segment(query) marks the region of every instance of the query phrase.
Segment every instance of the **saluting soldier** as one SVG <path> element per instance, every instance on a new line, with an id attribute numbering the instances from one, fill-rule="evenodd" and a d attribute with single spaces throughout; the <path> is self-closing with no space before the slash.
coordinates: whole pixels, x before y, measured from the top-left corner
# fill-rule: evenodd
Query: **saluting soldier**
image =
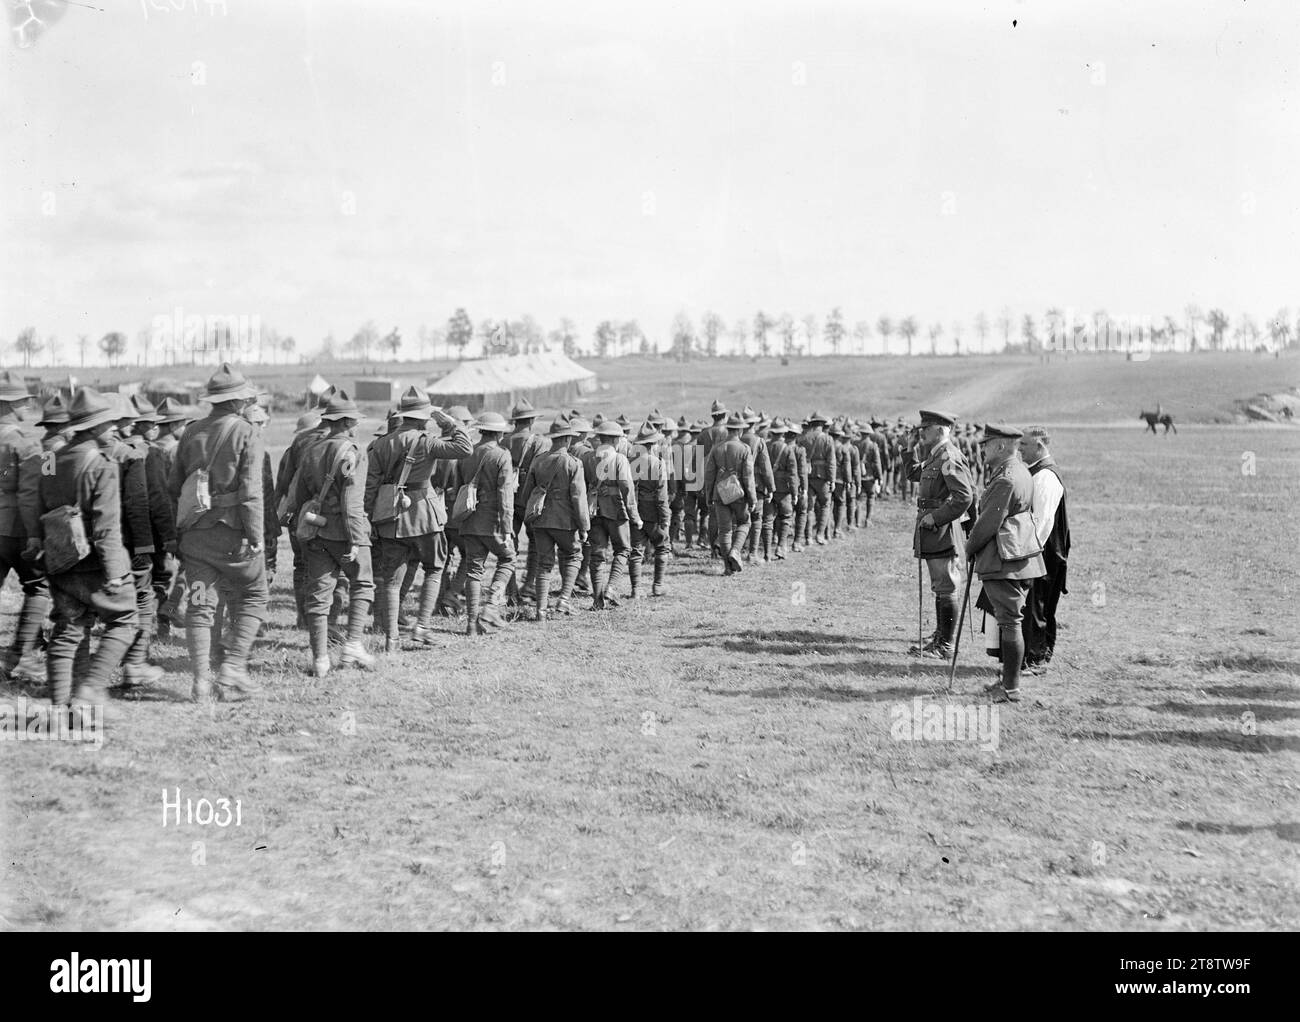
<path id="1" fill-rule="evenodd" d="M 464 459 L 443 459 L 436 462 L 430 477 L 430 486 L 436 493 L 440 491 L 448 517 L 444 530 L 448 551 L 436 607 L 437 613 L 447 616 L 454 616 L 459 613 L 464 583 L 464 573 L 459 567 L 453 572 L 452 561 L 459 556 L 459 566 L 465 565 L 465 552 L 458 525 L 450 521 L 450 514 L 463 481 L 462 470 Z M 457 405 L 446 409 L 446 413 L 462 427 L 468 436 L 474 417 L 465 405 Z"/>
<path id="2" fill-rule="evenodd" d="M 137 414 L 142 414 L 128 397 L 119 393 L 106 395 L 116 407 L 113 428 L 102 435 L 99 441 L 103 452 L 119 466 L 122 543 L 131 559 L 134 592 L 137 603 L 137 632 L 124 658 L 121 687 L 126 688 L 157 683 L 165 674 L 162 668 L 149 662 L 149 649 L 154 627 L 154 597 L 152 587 L 152 566 L 158 540 L 170 541 L 174 538 L 164 507 L 168 499 L 164 491 L 151 500 L 147 467 L 148 443 L 133 430 Z"/>
<path id="3" fill-rule="evenodd" d="M 919 483 L 917 503 L 917 522 L 914 534 L 914 557 L 925 560 L 935 601 L 936 628 L 928 642 L 909 650 L 910 654 L 944 660 L 951 656 L 953 640 L 960 622 L 957 591 L 961 584 L 964 559 L 964 534 L 959 525 L 972 505 L 973 490 L 968 466 L 949 433 L 956 419 L 947 412 L 922 410 L 920 442 L 914 455 L 915 465 L 911 478 Z"/>
<path id="4" fill-rule="evenodd" d="M 1026 597 L 1032 582 L 1046 573 L 1033 514 L 1034 483 L 1020 456 L 1017 443 L 1023 435 L 1019 429 L 1002 425 L 987 424 L 981 442 L 990 474 L 979 501 L 978 515 L 969 535 L 968 555 L 982 585 L 977 607 L 993 614 L 998 624 L 1001 667 L 1000 680 L 984 688 L 996 702 L 1019 702 L 1020 678 L 1025 650 L 1021 625 Z"/>
<path id="5" fill-rule="evenodd" d="M 647 421 L 634 438 L 635 452 L 630 462 L 640 522 L 631 527 L 628 572 L 631 585 L 630 599 L 638 599 L 641 569 L 645 548 L 650 550 L 653 568 L 652 597 L 664 596 L 663 580 L 666 563 L 668 533 L 671 515 L 669 497 L 669 470 L 659 453 L 662 435 L 656 426 Z"/>
<path id="6" fill-rule="evenodd" d="M 178 547 L 190 592 L 185 627 L 193 681 L 192 696 L 197 700 L 208 699 L 214 688 L 207 657 L 219 588 L 225 593 L 230 624 L 215 685 L 216 695 L 229 702 L 244 699 L 257 689 L 247 674 L 248 653 L 266 616 L 268 597 L 264 545 L 263 447 L 258 429 L 241 415 L 244 406 L 255 399 L 256 392 L 243 375 L 226 363 L 210 378 L 204 396 L 212 405 L 210 415 L 189 425 L 180 443 L 168 480 L 169 497 L 177 504 Z M 207 509 L 195 498 L 202 486 L 201 472 L 206 473 Z"/>
<path id="7" fill-rule="evenodd" d="M 513 523 L 515 478 L 510 455 L 502 440 L 508 425 L 499 413 L 485 412 L 475 421 L 481 440 L 462 464 L 463 484 L 476 486 L 476 507 L 459 526 L 465 549 L 465 600 L 468 635 L 487 635 L 506 624 L 495 606 L 515 572 L 514 528 Z M 481 589 L 488 555 L 495 556 L 495 571 L 486 593 Z"/>
<path id="8" fill-rule="evenodd" d="M 712 448 L 705 464 L 705 486 L 711 502 L 718 529 L 717 545 L 725 558 L 724 577 L 739 573 L 743 570 L 741 557 L 749 530 L 751 509 L 757 501 L 753 466 L 754 458 L 751 448 L 739 439 L 745 424 L 740 412 L 733 412 L 726 421 L 728 439 Z"/>
<path id="9" fill-rule="evenodd" d="M 69 440 L 41 475 L 31 514 L 36 527 L 33 536 L 52 568 L 50 555 L 74 550 L 72 515 L 45 516 L 56 509 L 69 508 L 78 516 L 91 550 L 85 557 L 48 574 L 53 604 L 53 628 L 46 652 L 51 703 L 64 706 L 72 695 L 73 666 L 80 643 L 89 641 L 90 629 L 97 618 L 105 629 L 77 682 L 75 702 L 102 703 L 109 680 L 136 635 L 137 614 L 130 558 L 122 543 L 120 522 L 121 508 L 118 465 L 105 455 L 101 440 L 111 431 L 117 410 L 114 402 L 90 388 L 80 388 L 72 399 L 67 426 Z"/>
<path id="10" fill-rule="evenodd" d="M 364 501 L 365 510 L 381 542 L 378 572 L 383 613 L 375 616 L 385 624 L 386 651 L 396 650 L 399 643 L 399 614 L 404 576 L 413 572 L 412 561 L 423 567 L 424 575 L 412 640 L 425 646 L 434 642 L 431 622 L 447 558 L 445 531 L 446 509 L 441 496 L 431 490 L 431 479 L 436 466 L 467 458 L 474 450 L 468 433 L 455 418 L 433 407 L 427 394 L 413 385 L 403 395 L 398 406 L 400 425 L 398 431 L 377 440 L 369 448 Z M 377 503 L 382 487 L 392 487 L 397 502 L 381 508 Z M 436 439 L 426 430 L 431 417 L 442 434 Z"/>
<path id="11" fill-rule="evenodd" d="M 756 500 L 750 511 L 749 529 L 746 538 L 744 562 L 750 565 L 758 563 L 755 554 L 761 537 L 763 561 L 768 562 L 770 558 L 771 538 L 774 516 L 770 498 L 774 490 L 774 479 L 766 442 L 758 434 L 757 427 L 762 423 L 762 415 L 746 405 L 740 414 L 745 424 L 740 439 L 752 453 Z"/>
<path id="12" fill-rule="evenodd" d="M 533 495 L 540 490 L 545 494 L 539 515 L 532 521 L 533 535 L 537 545 L 537 570 L 534 582 L 535 622 L 546 620 L 549 582 L 558 549 L 560 563 L 561 585 L 554 609 L 557 614 L 571 614 L 571 599 L 582 558 L 582 551 L 591 523 L 587 499 L 587 485 L 581 461 L 571 453 L 571 449 L 578 432 L 573 423 L 581 419 L 559 417 L 551 424 L 548 434 L 551 441 L 551 449 L 533 460 L 523 486 L 525 509 L 537 499 Z"/>
<path id="13" fill-rule="evenodd" d="M 341 388 L 332 394 L 320 416 L 328 431 L 325 437 L 305 450 L 289 504 L 297 522 L 309 501 L 322 521 L 310 522 L 318 531 L 302 545 L 306 555 L 307 587 L 305 606 L 314 677 L 324 678 L 332 668 L 329 653 L 329 613 L 340 572 L 347 580 L 349 592 L 348 626 L 339 655 L 339 666 L 374 667 L 374 658 L 364 646 L 364 633 L 375 592 L 371 551 L 371 529 L 364 510 L 367 465 L 356 439 L 356 429 L 363 417 L 356 403 Z"/>
<path id="14" fill-rule="evenodd" d="M 617 421 L 605 420 L 595 430 L 599 445 L 594 454 L 592 478 L 596 497 L 590 533 L 592 549 L 591 568 L 593 599 L 591 610 L 612 609 L 620 605 L 615 593 L 629 560 L 631 541 L 631 527 L 642 527 L 636 496 L 635 484 L 628 459 L 619 450 L 619 445 L 627 441 Z M 606 574 L 602 568 L 608 559 L 611 565 Z"/>
<path id="15" fill-rule="evenodd" d="M 522 498 L 522 480 L 527 476 L 533 460 L 548 448 L 545 439 L 532 428 L 539 413 L 526 398 L 521 398 L 513 407 L 511 413 L 513 428 L 507 442 L 516 481 L 513 520 L 513 539 L 517 557 L 519 549 L 519 536 L 522 529 L 529 538 L 529 550 L 525 560 L 525 583 L 521 593 L 516 578 L 509 579 L 507 594 L 508 599 L 530 599 L 536 570 L 536 556 L 531 536 L 524 521 Z"/>
<path id="16" fill-rule="evenodd" d="M 30 394 L 21 380 L 6 371 L 0 373 L 0 586 L 6 581 L 11 571 L 16 575 L 23 590 L 23 603 L 13 641 L 0 655 L 0 678 L 8 680 L 25 656 L 38 648 L 45 619 L 50 609 L 49 584 L 36 559 L 40 547 L 27 541 L 37 536 L 37 524 L 24 515 L 22 508 L 33 505 L 40 479 L 43 449 L 41 441 L 22 418 L 30 403 Z M 66 422 L 66 409 L 61 417 Z"/>

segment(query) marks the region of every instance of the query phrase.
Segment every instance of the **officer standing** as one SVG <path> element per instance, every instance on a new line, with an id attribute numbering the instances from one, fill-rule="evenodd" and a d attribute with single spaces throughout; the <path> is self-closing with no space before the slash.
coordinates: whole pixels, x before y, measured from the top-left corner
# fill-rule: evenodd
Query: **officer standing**
<path id="1" fill-rule="evenodd" d="M 599 444 L 592 458 L 592 472 L 588 486 L 594 486 L 596 498 L 590 533 L 592 551 L 590 568 L 594 603 L 589 609 L 596 611 L 615 608 L 620 605 L 615 593 L 630 557 L 631 527 L 642 527 L 636 496 L 635 483 L 628 460 L 618 449 L 619 442 L 625 442 L 624 432 L 616 421 L 606 420 L 595 428 Z M 601 578 L 607 555 L 610 562 L 608 574 Z"/>
<path id="2" fill-rule="evenodd" d="M 733 412 L 726 421 L 728 440 L 714 445 L 705 464 L 705 487 L 712 505 L 712 514 L 718 528 L 717 543 L 725 560 L 724 577 L 743 571 L 742 554 L 750 527 L 750 516 L 757 499 L 754 475 L 754 460 L 751 448 L 740 439 L 745 424 L 741 413 Z"/>
<path id="3" fill-rule="evenodd" d="M 538 551 L 538 566 L 534 582 L 535 622 L 546 620 L 549 579 L 558 549 L 560 565 L 561 585 L 554 612 L 568 616 L 571 612 L 571 599 L 582 558 L 582 549 L 591 525 L 587 496 L 587 484 L 581 462 L 570 451 L 577 433 L 572 420 L 561 417 L 552 422 L 548 435 L 551 441 L 550 451 L 534 459 L 523 487 L 525 509 L 535 500 L 534 495 L 539 490 L 545 493 L 540 513 L 531 524 Z"/>
<path id="4" fill-rule="evenodd" d="M 631 527 L 628 573 L 631 586 L 630 599 L 638 599 L 641 568 L 646 548 L 650 551 L 653 569 L 652 597 L 664 596 L 663 582 L 667 556 L 668 534 L 671 517 L 669 495 L 669 469 L 659 453 L 662 435 L 655 425 L 647 421 L 638 432 L 633 441 L 635 449 L 630 465 L 634 482 L 640 524 Z"/>
<path id="5" fill-rule="evenodd" d="M 968 554 L 981 581 L 981 592 L 977 606 L 994 614 L 1000 634 L 1001 679 L 985 689 L 996 702 L 1019 702 L 1020 678 L 1025 649 L 1022 631 L 1022 618 L 1026 597 L 1033 580 L 1046 574 L 1033 515 L 1034 482 L 1020 457 L 1017 443 L 1023 435 L 1020 430 L 1002 425 L 987 424 L 981 442 L 989 473 L 969 539 Z"/>
<path id="6" fill-rule="evenodd" d="M 468 432 L 456 419 L 434 408 L 426 393 L 413 385 L 403 395 L 398 406 L 400 429 L 370 444 L 363 507 L 382 543 L 378 568 L 380 596 L 385 611 L 376 617 L 385 623 L 386 652 L 399 648 L 399 613 L 403 580 L 414 560 L 424 571 L 417 618 L 411 635 L 414 642 L 427 645 L 433 642 L 431 622 L 447 558 L 447 542 L 443 531 L 447 513 L 440 496 L 431 492 L 431 477 L 436 467 L 469 457 L 473 449 Z M 376 505 L 382 487 L 392 487 L 397 503 L 380 508 Z M 430 417 L 437 423 L 441 436 L 435 439 L 426 430 Z"/>
<path id="7" fill-rule="evenodd" d="M 949 434 L 956 418 L 947 412 L 922 410 L 920 444 L 913 456 L 914 465 L 909 479 L 919 482 L 917 523 L 914 534 L 914 557 L 925 560 L 935 601 L 936 629 L 927 643 L 910 648 L 909 653 L 927 658 L 946 659 L 951 655 L 960 610 L 957 593 L 962 581 L 964 535 L 959 525 L 973 502 L 973 489 L 968 466 Z"/>
<path id="8" fill-rule="evenodd" d="M 191 424 L 180 442 L 168 481 L 169 496 L 177 506 L 178 548 L 191 594 L 185 624 L 193 681 L 192 696 L 197 700 L 208 699 L 213 689 L 208 661 L 210 637 L 219 586 L 226 594 L 231 625 L 215 687 L 217 696 L 230 702 L 245 699 L 257 689 L 246 672 L 248 655 L 267 612 L 268 590 L 264 552 L 264 496 L 262 488 L 262 444 L 258 430 L 241 415 L 244 406 L 255 398 L 256 391 L 240 373 L 225 362 L 209 380 L 204 396 L 213 406 L 208 416 Z"/>
<path id="9" fill-rule="evenodd" d="M 1027 601 L 1024 615 L 1025 673 L 1043 674 L 1053 655 L 1057 629 L 1056 613 L 1060 597 L 1066 594 L 1067 561 L 1071 545 L 1064 484 L 1050 448 L 1051 436 L 1045 427 L 1033 426 L 1026 430 L 1019 444 L 1021 457 L 1027 466 L 1034 485 L 1033 507 L 1039 544 L 1042 548 L 1045 574 L 1034 580 Z"/>
<path id="10" fill-rule="evenodd" d="M 73 663 L 82 640 L 88 641 L 91 627 L 96 618 L 104 624 L 104 632 L 77 685 L 75 702 L 103 703 L 109 679 L 134 638 L 137 628 L 136 601 L 129 557 L 121 541 L 118 465 L 105 456 L 100 441 L 111 430 L 117 411 L 114 402 L 90 388 L 80 388 L 72 400 L 67 428 L 71 438 L 51 462 L 52 472 L 42 473 L 33 511 L 38 526 L 33 538 L 48 558 L 73 548 L 72 536 L 79 527 L 91 549 L 84 558 L 48 575 L 53 602 L 53 628 L 46 654 L 51 703 L 66 706 L 72 693 Z M 68 509 L 65 514 L 46 517 L 57 509 Z M 80 525 L 70 525 L 76 515 Z"/>
<path id="11" fill-rule="evenodd" d="M 23 508 L 34 505 L 42 466 L 42 443 L 22 419 L 30 403 L 30 395 L 22 381 L 5 370 L 0 373 L 0 586 L 6 581 L 11 571 L 16 575 L 23 590 L 23 603 L 13 641 L 0 655 L 0 679 L 8 680 L 25 655 L 38 649 L 45 619 L 50 609 L 49 583 L 36 560 L 39 546 L 28 542 L 28 537 L 36 537 L 38 524 L 23 513 Z"/>
<path id="12" fill-rule="evenodd" d="M 367 463 L 356 440 L 356 429 L 363 417 L 348 393 L 339 389 L 329 399 L 320 416 L 328 431 L 325 437 L 305 451 L 289 505 L 299 529 L 305 520 L 304 505 L 311 505 L 320 521 L 305 522 L 316 530 L 302 545 L 306 555 L 307 589 L 305 604 L 314 677 L 323 679 L 329 672 L 329 614 L 340 571 L 347 580 L 349 592 L 348 626 L 339 656 L 339 666 L 374 667 L 374 657 L 364 648 L 364 632 L 374 596 L 370 524 L 365 515 L 364 502 Z"/>

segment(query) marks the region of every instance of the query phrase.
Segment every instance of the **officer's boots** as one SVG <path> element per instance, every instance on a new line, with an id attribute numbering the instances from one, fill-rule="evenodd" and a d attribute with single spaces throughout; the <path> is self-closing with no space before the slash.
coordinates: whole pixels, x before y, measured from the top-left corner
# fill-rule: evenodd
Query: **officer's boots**
<path id="1" fill-rule="evenodd" d="M 920 653 L 921 657 L 946 660 L 952 656 L 953 644 L 958 623 L 958 607 L 955 594 L 936 597 L 936 613 L 938 624 L 933 643 Z"/>
<path id="2" fill-rule="evenodd" d="M 1002 664 L 1000 681 L 985 688 L 995 702 L 1020 702 L 1020 687 L 1021 665 L 1024 654 L 1023 632 L 1018 625 L 999 625 Z"/>
<path id="3" fill-rule="evenodd" d="M 925 655 L 934 648 L 939 641 L 941 630 L 940 624 L 943 613 L 942 606 L 945 598 L 937 595 L 934 598 L 935 619 L 936 625 L 934 630 L 929 637 L 919 644 L 914 644 L 909 647 L 908 654 L 914 656 Z"/>

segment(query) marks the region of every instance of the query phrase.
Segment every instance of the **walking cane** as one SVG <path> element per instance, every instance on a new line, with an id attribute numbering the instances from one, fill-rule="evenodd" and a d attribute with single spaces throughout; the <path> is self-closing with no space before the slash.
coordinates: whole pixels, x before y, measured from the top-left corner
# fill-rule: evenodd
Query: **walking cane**
<path id="1" fill-rule="evenodd" d="M 923 596 L 922 559 L 917 557 L 918 585 L 918 650 L 924 646 L 923 630 Z M 914 541 L 915 549 L 919 554 L 919 518 L 914 530 Z"/>
<path id="2" fill-rule="evenodd" d="M 954 680 L 961 635 L 961 623 L 966 616 L 969 604 L 969 596 L 973 574 L 972 565 L 967 564 L 967 578 L 964 592 L 962 608 L 958 620 L 958 628 L 954 643 L 954 647 L 948 682 L 947 691 L 951 693 Z M 973 634 L 973 614 L 972 616 L 972 636 Z"/>

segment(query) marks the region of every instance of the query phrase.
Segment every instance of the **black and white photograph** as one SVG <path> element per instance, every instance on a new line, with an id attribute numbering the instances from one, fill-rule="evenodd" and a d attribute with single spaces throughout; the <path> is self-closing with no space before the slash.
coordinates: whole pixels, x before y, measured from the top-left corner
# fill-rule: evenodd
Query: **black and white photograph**
<path id="1" fill-rule="evenodd" d="M 0 73 L 0 930 L 35 934 L 603 932 L 1066 933 L 1144 937 L 1088 980 L 1117 1001 L 1172 994 L 1242 1006 L 1262 991 L 1237 938 L 1300 926 L 1300 397 L 1300 7 L 1289 0 L 703 0 L 649 4 L 607 0 L 9 0 Z M 32 982 L 60 993 L 144 993 L 148 980 L 73 941 Z M 1189 957 L 1147 937 L 1215 933 Z"/>

